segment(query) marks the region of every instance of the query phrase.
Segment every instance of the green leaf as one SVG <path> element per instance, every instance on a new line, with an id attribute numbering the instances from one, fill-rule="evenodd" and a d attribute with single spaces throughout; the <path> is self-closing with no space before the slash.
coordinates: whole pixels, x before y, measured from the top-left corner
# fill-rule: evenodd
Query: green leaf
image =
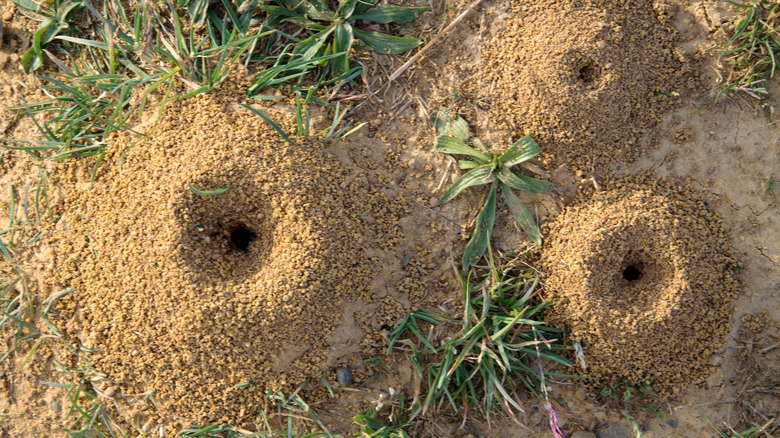
<path id="1" fill-rule="evenodd" d="M 336 29 L 336 25 L 331 25 L 323 31 L 311 36 L 297 44 L 293 52 L 293 53 L 302 55 L 302 60 L 308 60 L 323 54 L 322 49 L 326 42 L 329 35 Z"/>
<path id="2" fill-rule="evenodd" d="M 225 187 L 218 189 L 209 191 L 203 190 L 198 189 L 193 186 L 192 183 L 188 182 L 188 185 L 191 190 L 195 193 L 201 195 L 215 195 L 227 192 L 231 188 L 229 187 Z"/>
<path id="3" fill-rule="evenodd" d="M 443 153 L 452 154 L 467 155 L 473 157 L 482 164 L 490 163 L 491 159 L 485 154 L 472 148 L 462 141 L 458 139 L 446 136 L 439 136 L 437 139 L 437 143 L 436 150 Z"/>
<path id="4" fill-rule="evenodd" d="M 282 0 L 289 8 L 302 15 L 312 20 L 325 21 L 331 22 L 335 20 L 335 14 L 322 3 L 316 1 L 296 0 Z"/>
<path id="5" fill-rule="evenodd" d="M 500 183 L 501 190 L 505 198 L 507 205 L 509 208 L 518 224 L 536 244 L 540 245 L 542 241 L 540 232 L 536 223 L 528 209 L 524 206 L 518 197 L 512 192 L 511 188 L 503 183 Z"/>
<path id="6" fill-rule="evenodd" d="M 374 7 L 378 2 L 378 0 L 358 0 L 355 7 L 355 11 L 353 11 L 359 13 L 357 14 L 363 13 Z"/>
<path id="7" fill-rule="evenodd" d="M 516 142 L 506 151 L 499 157 L 499 161 L 505 166 L 510 167 L 533 158 L 541 152 L 540 146 L 529 136 L 525 136 Z"/>
<path id="8" fill-rule="evenodd" d="M 497 178 L 493 170 L 492 164 L 485 164 L 473 169 L 458 179 L 442 196 L 439 202 L 441 204 L 448 202 L 465 189 L 472 186 L 486 184 L 494 182 Z"/>
<path id="9" fill-rule="evenodd" d="M 29 73 L 40 68 L 43 64 L 43 47 L 47 44 L 61 31 L 69 27 L 67 23 L 58 23 L 56 19 L 52 18 L 48 18 L 41 24 L 33 35 L 32 45 L 22 58 L 22 64 L 25 69 L 25 71 Z"/>
<path id="10" fill-rule="evenodd" d="M 350 18 L 354 12 L 358 0 L 346 0 L 342 1 L 336 12 L 336 16 L 337 15 L 345 20 Z"/>
<path id="11" fill-rule="evenodd" d="M 506 167 L 501 167 L 498 173 L 498 177 L 501 182 L 514 189 L 520 190 L 531 193 L 537 193 L 549 191 L 551 184 L 547 181 L 537 179 L 518 174 L 510 170 Z"/>
<path id="12" fill-rule="evenodd" d="M 478 215 L 474 234 L 466 246 L 463 257 L 462 262 L 463 271 L 467 271 L 473 265 L 478 262 L 486 250 L 494 224 L 496 206 L 497 186 L 497 182 L 494 181 L 490 189 L 486 203 Z"/>
<path id="13" fill-rule="evenodd" d="M 474 161 L 466 160 L 460 160 L 458 163 L 459 168 L 463 170 L 472 169 L 482 164 L 478 162 Z"/>
<path id="14" fill-rule="evenodd" d="M 354 35 L 358 38 L 365 44 L 378 53 L 385 54 L 402 54 L 419 46 L 420 42 L 412 38 L 407 38 L 391 36 L 376 32 L 367 32 L 357 29 L 353 29 Z"/>
<path id="15" fill-rule="evenodd" d="M 37 11 L 39 7 L 40 6 L 31 0 L 12 0 L 13 2 L 16 6 L 24 8 L 30 11 Z"/>
<path id="16" fill-rule="evenodd" d="M 73 11 L 80 8 L 84 7 L 84 1 L 72 1 L 68 0 L 58 5 L 56 12 L 56 17 L 61 24 L 65 23 L 68 28 L 67 23 L 69 14 Z"/>
<path id="17" fill-rule="evenodd" d="M 369 416 L 363 415 L 359 415 L 355 417 L 355 421 L 361 424 L 365 421 L 365 426 L 366 426 L 372 429 L 377 430 L 384 428 L 385 424 Z"/>
<path id="18" fill-rule="evenodd" d="M 261 4 L 257 6 L 257 8 L 266 12 L 277 18 L 281 17 L 285 17 L 302 18 L 296 13 L 286 8 L 278 6 L 272 5 L 265 5 Z"/>
<path id="19" fill-rule="evenodd" d="M 192 26 L 199 27 L 203 25 L 208 15 L 207 15 L 209 4 L 209 0 L 189 0 L 186 5 L 188 10 L 188 13 L 191 18 Z"/>
<path id="20" fill-rule="evenodd" d="M 352 46 L 354 39 L 352 28 L 349 22 L 341 22 L 336 25 L 335 30 L 333 49 L 333 53 L 341 53 L 341 55 L 331 61 L 337 74 L 345 72 L 349 69 L 349 52 Z"/>
<path id="21" fill-rule="evenodd" d="M 440 110 L 435 117 L 435 122 L 437 129 L 441 135 L 446 136 L 454 137 L 465 143 L 469 140 L 470 136 L 469 127 L 467 123 L 462 117 L 458 115 L 453 119 L 449 110 Z"/>
<path id="22" fill-rule="evenodd" d="M 372 21 L 380 23 L 388 23 L 393 22 L 401 24 L 409 23 L 419 17 L 422 13 L 426 11 L 427 7 L 404 7 L 392 5 L 383 5 L 364 13 L 355 15 L 352 15 L 351 19 L 359 19 Z"/>

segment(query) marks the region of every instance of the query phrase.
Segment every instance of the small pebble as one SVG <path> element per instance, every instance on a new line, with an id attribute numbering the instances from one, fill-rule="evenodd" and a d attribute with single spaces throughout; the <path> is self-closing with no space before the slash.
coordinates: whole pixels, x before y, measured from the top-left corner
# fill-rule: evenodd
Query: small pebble
<path id="1" fill-rule="evenodd" d="M 113 398 L 116 394 L 117 392 L 117 388 L 114 386 L 108 388 L 104 391 L 104 395 L 109 398 Z"/>
<path id="2" fill-rule="evenodd" d="M 599 432 L 599 437 L 602 438 L 629 438 L 629 437 L 619 424 L 614 424 L 607 429 Z"/>
<path id="3" fill-rule="evenodd" d="M 581 431 L 576 431 L 578 432 L 574 432 L 571 436 L 571 438 L 596 438 L 596 436 L 593 432 Z"/>
<path id="4" fill-rule="evenodd" d="M 348 367 L 337 367 L 336 369 L 337 381 L 339 385 L 344 387 L 348 386 L 352 384 L 352 373 Z"/>
<path id="5" fill-rule="evenodd" d="M 55 400 L 54 400 L 52 401 L 51 402 L 51 407 L 54 412 L 59 414 L 60 413 L 62 409 L 60 404 Z"/>
<path id="6" fill-rule="evenodd" d="M 8 11 L 4 11 L 2 15 L 2 20 L 5 21 L 11 21 L 11 20 L 13 17 L 13 13 L 14 12 L 6 10 Z"/>
<path id="7" fill-rule="evenodd" d="M 432 197 L 429 199 L 429 203 L 430 207 L 435 207 L 435 206 L 439 205 L 439 199 L 435 197 Z"/>
<path id="8" fill-rule="evenodd" d="M 721 365 L 723 361 L 723 357 L 721 355 L 717 354 L 713 354 L 709 359 L 709 364 L 713 366 L 719 366 Z"/>
<path id="9" fill-rule="evenodd" d="M 143 425 L 141 430 L 145 433 L 149 433 L 151 430 L 156 424 L 156 423 L 155 419 L 151 418 L 149 418 Z"/>

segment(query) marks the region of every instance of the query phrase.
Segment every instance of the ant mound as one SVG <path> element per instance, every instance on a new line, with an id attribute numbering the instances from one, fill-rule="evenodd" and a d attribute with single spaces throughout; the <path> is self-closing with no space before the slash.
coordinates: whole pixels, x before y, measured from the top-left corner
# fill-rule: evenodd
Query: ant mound
<path id="1" fill-rule="evenodd" d="M 650 382 L 663 394 L 699 381 L 707 374 L 707 362 L 720 346 L 729 329 L 729 303 L 735 298 L 737 285 L 732 277 L 735 264 L 720 218 L 688 189 L 651 181 L 625 180 L 614 184 L 609 190 L 597 192 L 576 205 L 566 208 L 549 227 L 548 247 L 541 256 L 540 265 L 547 276 L 547 287 L 552 299 L 563 299 L 551 310 L 550 323 L 569 327 L 572 338 L 582 342 L 586 371 L 593 377 L 614 383 L 623 379 L 635 383 Z"/>
<path id="2" fill-rule="evenodd" d="M 321 376 L 382 344 L 381 325 L 393 323 L 419 300 L 421 293 L 375 290 L 375 275 L 387 261 L 379 259 L 383 249 L 392 248 L 401 238 L 398 218 L 407 214 L 405 201 L 371 185 L 361 169 L 350 169 L 327 153 L 319 141 L 294 139 L 287 145 L 269 125 L 236 103 L 244 100 L 239 91 L 225 91 L 171 104 L 161 121 L 142 142 L 122 134 L 112 138 L 104 163 L 122 160 L 121 165 L 103 166 L 93 188 L 86 182 L 66 192 L 65 210 L 56 228 L 67 233 L 51 240 L 47 281 L 52 291 L 73 287 L 76 291 L 57 300 L 55 324 L 69 336 L 69 342 L 90 350 L 90 365 L 107 377 L 120 394 L 152 394 L 160 417 L 192 421 L 215 421 L 236 424 L 253 418 L 253 406 L 262 406 L 267 389 L 288 389 L 310 377 Z M 88 182 L 92 168 L 76 178 Z"/>
<path id="3" fill-rule="evenodd" d="M 544 1 L 511 1 L 502 29 L 489 40 L 483 50 L 478 95 L 494 97 L 489 112 L 492 127 L 509 131 L 518 136 L 530 134 L 542 145 L 544 164 L 549 167 L 565 164 L 575 169 L 591 171 L 592 165 L 601 170 L 635 159 L 641 151 L 642 136 L 651 128 L 661 121 L 663 114 L 679 102 L 678 94 L 692 90 L 696 81 L 675 43 L 676 35 L 669 22 L 668 12 L 658 1 L 598 1 L 544 0 Z"/>

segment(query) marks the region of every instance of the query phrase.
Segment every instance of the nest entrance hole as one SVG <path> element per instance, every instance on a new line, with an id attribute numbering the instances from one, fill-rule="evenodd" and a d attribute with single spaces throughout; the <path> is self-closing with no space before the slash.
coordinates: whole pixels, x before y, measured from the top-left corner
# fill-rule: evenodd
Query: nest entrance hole
<path id="1" fill-rule="evenodd" d="M 227 192 L 214 195 L 201 195 L 185 187 L 174 209 L 179 228 L 178 257 L 184 269 L 193 273 L 203 280 L 214 281 L 240 281 L 255 274 L 261 270 L 274 247 L 274 229 L 273 212 L 262 188 L 252 181 L 239 184 L 247 179 L 241 170 L 235 172 L 229 177 L 200 178 L 191 184 L 197 187 L 234 187 Z"/>
<path id="2" fill-rule="evenodd" d="M 631 282 L 638 280 L 642 277 L 642 269 L 641 265 L 635 264 L 630 264 L 623 270 L 622 274 L 623 278 L 628 281 Z"/>
<path id="3" fill-rule="evenodd" d="M 240 223 L 228 229 L 228 240 L 232 249 L 236 250 L 242 253 L 246 253 L 251 243 L 257 238 L 257 234 L 245 225 Z"/>
<path id="4" fill-rule="evenodd" d="M 585 84 L 590 84 L 596 81 L 600 75 L 600 68 L 596 63 L 592 62 L 588 62 L 578 69 L 578 79 Z"/>

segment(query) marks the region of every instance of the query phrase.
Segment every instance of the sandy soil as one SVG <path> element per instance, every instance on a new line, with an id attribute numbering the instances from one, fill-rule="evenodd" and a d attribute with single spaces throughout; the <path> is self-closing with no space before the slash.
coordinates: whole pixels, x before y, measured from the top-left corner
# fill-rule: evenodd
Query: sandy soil
<path id="1" fill-rule="evenodd" d="M 724 218 L 734 253 L 742 269 L 735 275 L 741 286 L 724 346 L 709 358 L 711 373 L 703 383 L 685 388 L 664 399 L 651 399 L 665 413 L 662 421 L 656 412 L 632 411 L 651 437 L 703 437 L 715 435 L 706 418 L 717 424 L 745 428 L 779 416 L 780 398 L 777 394 L 780 357 L 780 194 L 768 190 L 770 177 L 780 178 L 780 129 L 770 108 L 757 112 L 739 96 L 714 101 L 720 83 L 715 54 L 735 16 L 735 10 L 718 1 L 670 1 L 669 24 L 679 33 L 678 50 L 694 62 L 699 88 L 664 115 L 662 124 L 637 136 L 637 145 L 643 145 L 634 162 L 615 162 L 601 169 L 563 163 L 536 163 L 540 174 L 547 174 L 557 188 L 552 194 L 522 197 L 543 222 L 550 220 L 586 188 L 591 188 L 609 172 L 614 176 L 638 175 L 645 172 L 704 191 L 720 200 L 711 206 Z M 405 240 L 395 255 L 395 269 L 404 270 L 411 277 L 420 272 L 414 265 L 402 263 L 407 253 L 415 251 L 420 233 L 437 246 L 427 247 L 416 265 L 431 271 L 427 278 L 432 281 L 449 274 L 449 251 L 459 252 L 481 198 L 477 192 L 442 207 L 435 200 L 457 175 L 449 160 L 434 151 L 434 134 L 427 117 L 440 106 L 455 103 L 482 139 L 497 147 L 505 146 L 512 131 L 491 129 L 491 96 L 478 94 L 479 74 L 486 40 L 501 32 L 505 5 L 486 1 L 456 27 L 454 32 L 371 102 L 355 111 L 356 120 L 370 122 L 366 129 L 346 142 L 329 146 L 328 153 L 364 172 L 375 172 L 377 166 L 401 187 L 412 209 L 418 209 L 422 218 L 400 218 Z M 70 425 L 69 402 L 61 389 L 42 382 L 58 382 L 68 379 L 49 359 L 59 357 L 44 344 L 26 366 L 24 352 L 3 362 L 0 377 L 0 437 L 61 436 L 62 427 Z M 0 137 L 35 138 L 35 126 L 27 119 L 14 120 L 6 107 L 19 104 L 23 95 L 31 100 L 43 97 L 34 79 L 21 73 L 18 59 L 28 41 L 31 24 L 17 13 L 3 21 L 5 34 L 0 52 Z M 414 371 L 401 352 L 387 359 L 392 375 L 352 390 L 337 391 L 337 399 L 311 405 L 334 431 L 350 431 L 351 417 L 394 389 L 395 394 L 414 395 Z M 559 407 L 565 431 L 591 430 L 603 437 L 632 436 L 616 405 L 597 397 L 577 381 L 562 381 L 554 383 L 552 395 Z M 429 422 L 411 435 L 523 437 L 550 436 L 546 412 L 533 400 L 527 400 L 524 428 L 507 420 L 489 428 L 477 418 L 468 422 L 480 435 L 454 425 Z M 18 193 L 41 173 L 34 162 L 23 153 L 7 152 L 1 160 L 3 185 L 13 184 Z M 415 26 L 434 28 L 468 6 L 465 1 L 434 4 L 432 12 L 424 15 Z M 520 232 L 499 214 L 496 236 L 498 248 L 514 248 L 529 244 Z M 112 394 L 104 400 L 111 413 L 126 411 L 134 396 Z M 459 292 L 452 289 L 449 300 L 428 303 L 431 309 L 451 312 Z M 392 72 L 403 62 L 393 58 L 378 57 L 377 71 Z M 140 412 L 137 426 L 126 426 L 129 436 L 141 435 L 148 415 Z M 0 190 L 0 202 L 5 208 L 0 223 L 7 220 L 8 190 Z M 370 371 L 352 363 L 358 384 Z M 100 381 L 83 383 L 106 391 L 110 386 Z M 378 73 L 371 84 L 376 89 L 385 79 Z M 2 2 L 0 13 L 13 10 L 8 2 Z M 771 82 L 769 91 L 780 92 L 777 81 Z M 282 426 L 282 418 L 273 418 L 275 427 Z M 29 286 L 33 297 L 37 286 L 31 280 Z M 35 301 L 39 306 L 45 297 L 38 295 Z"/>

